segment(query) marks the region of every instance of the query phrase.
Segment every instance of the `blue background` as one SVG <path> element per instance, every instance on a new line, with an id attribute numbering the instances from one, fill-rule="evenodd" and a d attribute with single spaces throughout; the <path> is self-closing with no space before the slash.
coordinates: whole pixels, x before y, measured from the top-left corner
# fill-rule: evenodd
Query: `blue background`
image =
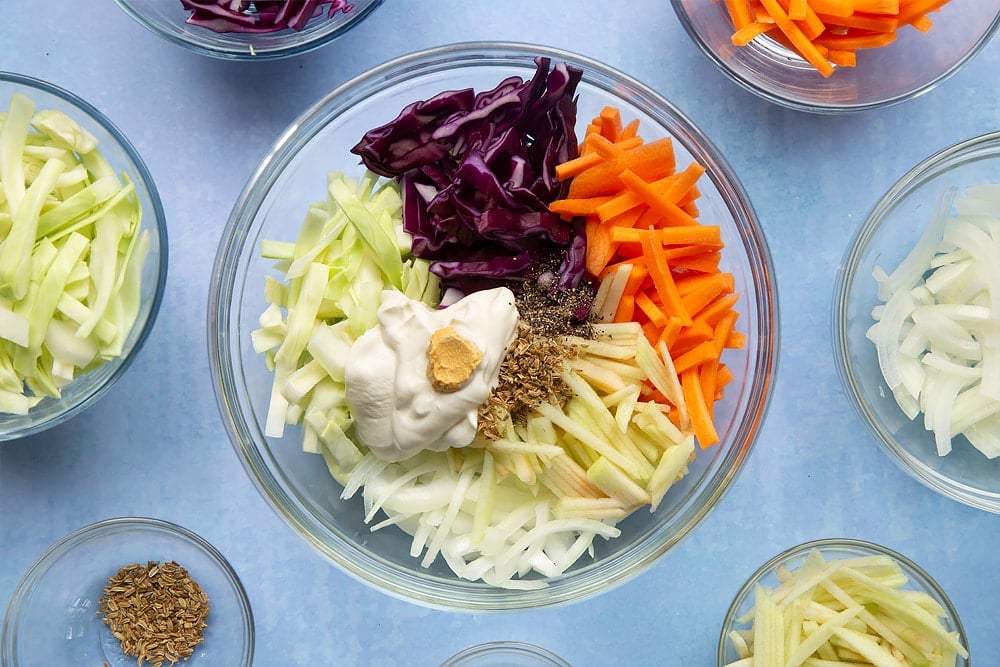
<path id="1" fill-rule="evenodd" d="M 102 518 L 127 515 L 153 516 L 176 522 L 204 536 L 227 556 L 247 586 L 257 624 L 256 665 L 435 665 L 467 645 L 503 638 L 545 645 L 576 665 L 713 665 L 722 615 L 747 575 L 778 551 L 815 537 L 846 536 L 878 541 L 911 557 L 939 581 L 961 613 L 976 665 L 1000 665 L 996 625 L 1000 517 L 947 500 L 910 479 L 881 451 L 853 413 L 836 374 L 830 335 L 832 288 L 846 242 L 882 192 L 920 159 L 958 140 L 1000 128 L 1000 44 L 996 40 L 955 76 L 924 96 L 887 109 L 848 116 L 810 115 L 773 106 L 732 84 L 694 47 L 666 0 L 607 3 L 547 0 L 389 0 L 359 26 L 320 50 L 291 59 L 252 63 L 225 62 L 198 56 L 159 39 L 128 18 L 111 0 L 4 0 L 0 22 L 0 69 L 42 78 L 78 94 L 108 115 L 135 145 L 155 178 L 169 220 L 169 284 L 156 326 L 133 366 L 101 402 L 69 422 L 34 437 L 0 445 L 0 610 L 33 560 L 64 534 Z M 205 322 L 210 273 L 217 242 L 233 203 L 257 163 L 288 124 L 329 89 L 383 61 L 421 48 L 467 40 L 514 40 L 563 48 L 603 61 L 659 91 L 690 117 L 724 153 L 746 188 L 761 220 L 775 263 L 782 318 L 779 372 L 768 418 L 746 468 L 715 509 L 684 541 L 636 579 L 588 601 L 555 609 L 498 615 L 438 612 L 399 601 L 360 584 L 320 558 L 275 515 L 248 480 L 223 430 L 209 378 Z"/>

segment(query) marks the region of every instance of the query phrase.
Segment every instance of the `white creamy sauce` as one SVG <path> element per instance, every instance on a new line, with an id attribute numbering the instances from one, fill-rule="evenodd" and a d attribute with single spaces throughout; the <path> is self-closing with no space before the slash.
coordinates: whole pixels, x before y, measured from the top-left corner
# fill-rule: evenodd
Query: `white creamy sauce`
<path id="1" fill-rule="evenodd" d="M 515 339 L 518 316 L 513 292 L 502 287 L 472 293 L 445 308 L 433 309 L 394 290 L 383 291 L 377 325 L 360 336 L 352 346 L 345 370 L 346 398 L 359 440 L 378 456 L 389 461 L 403 461 L 423 450 L 442 451 L 448 448 L 468 445 L 476 435 L 478 410 L 497 381 L 500 365 L 508 347 Z M 435 390 L 428 375 L 428 347 L 431 335 L 439 329 L 451 326 L 484 354 L 467 381 L 457 391 L 443 392 Z"/>

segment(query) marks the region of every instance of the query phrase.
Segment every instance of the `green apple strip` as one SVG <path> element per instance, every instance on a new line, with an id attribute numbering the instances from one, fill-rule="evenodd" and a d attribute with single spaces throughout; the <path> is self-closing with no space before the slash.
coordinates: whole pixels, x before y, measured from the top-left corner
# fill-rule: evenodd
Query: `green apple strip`
<path id="1" fill-rule="evenodd" d="M 736 658 L 725 667 L 747 664 L 781 667 L 847 667 L 861 664 L 876 667 L 898 667 L 902 664 L 955 667 L 957 656 L 968 657 L 968 651 L 957 633 L 946 628 L 943 621 L 947 611 L 925 591 L 908 589 L 908 579 L 897 562 L 888 556 L 849 558 L 826 561 L 818 550 L 812 549 L 794 570 L 783 564 L 778 569 L 779 587 L 773 588 L 756 584 L 752 610 L 736 621 L 741 624 L 750 623 L 749 629 L 736 628 L 728 634 Z"/>

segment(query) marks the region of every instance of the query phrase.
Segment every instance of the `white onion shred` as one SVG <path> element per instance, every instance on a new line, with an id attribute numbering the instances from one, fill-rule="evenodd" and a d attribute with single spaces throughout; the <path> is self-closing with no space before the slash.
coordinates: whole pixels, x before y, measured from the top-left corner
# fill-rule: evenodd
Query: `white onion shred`
<path id="1" fill-rule="evenodd" d="M 988 459 L 1000 456 L 1000 184 L 985 184 L 967 188 L 963 197 L 956 197 L 956 188 L 946 189 L 917 244 L 890 274 L 878 266 L 873 272 L 881 301 L 871 312 L 875 322 L 866 335 L 876 346 L 880 369 L 899 406 L 911 420 L 922 414 L 924 427 L 933 433 L 938 454 L 944 456 L 952 450 L 952 439 L 961 434 Z"/>

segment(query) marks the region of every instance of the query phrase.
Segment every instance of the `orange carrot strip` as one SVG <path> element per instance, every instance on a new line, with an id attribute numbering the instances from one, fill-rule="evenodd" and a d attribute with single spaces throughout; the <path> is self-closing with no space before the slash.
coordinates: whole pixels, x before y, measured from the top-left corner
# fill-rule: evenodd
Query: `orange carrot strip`
<path id="1" fill-rule="evenodd" d="M 679 205 L 687 198 L 696 198 L 699 194 L 695 184 L 698 179 L 704 172 L 704 167 L 694 161 L 684 170 L 654 181 L 650 185 L 653 189 Z M 603 221 L 643 203 L 632 191 L 625 191 L 599 207 L 597 212 Z"/>
<path id="2" fill-rule="evenodd" d="M 623 294 L 618 304 L 613 320 L 615 322 L 628 322 L 633 320 L 633 316 L 635 303 L 635 298 L 633 295 Z"/>
<path id="3" fill-rule="evenodd" d="M 880 15 L 854 14 L 844 17 L 840 17 L 821 13 L 817 13 L 820 19 L 828 26 L 839 26 L 849 28 L 854 28 L 876 32 L 890 32 L 896 30 L 899 24 L 898 18 Z"/>
<path id="4" fill-rule="evenodd" d="M 713 330 L 712 343 L 716 351 L 716 355 L 721 355 L 723 351 L 727 346 L 730 336 L 734 332 L 735 324 L 738 318 L 738 313 L 735 311 L 729 311 L 717 322 Z"/>
<path id="5" fill-rule="evenodd" d="M 717 385 L 717 378 L 719 362 L 718 356 L 707 360 L 699 366 L 698 378 L 702 389 L 702 394 L 706 399 L 706 405 L 710 417 L 714 421 L 714 403 L 716 395 Z"/>
<path id="6" fill-rule="evenodd" d="M 662 245 L 699 245 L 711 248 L 718 248 L 722 247 L 720 227 L 713 225 L 686 225 L 679 227 L 667 227 L 654 230 L 656 241 Z M 616 242 L 623 243 L 641 243 L 643 238 L 649 234 L 650 230 L 624 227 L 612 227 L 611 232 L 611 239 Z"/>
<path id="7" fill-rule="evenodd" d="M 661 330 L 667 327 L 669 319 L 663 312 L 649 297 L 645 292 L 639 292 L 635 294 L 635 304 L 641 311 L 645 313 L 651 323 L 657 328 L 656 333 L 656 339 L 650 342 L 655 346 L 659 339 Z"/>
<path id="8" fill-rule="evenodd" d="M 655 232 L 651 229 L 643 239 L 642 246 L 650 276 L 656 291 L 660 298 L 666 313 L 679 317 L 683 325 L 690 325 L 692 321 L 690 316 L 685 309 L 666 261 L 655 238 Z"/>
<path id="9" fill-rule="evenodd" d="M 696 321 L 703 322 L 714 328 L 718 323 L 724 317 L 730 312 L 737 312 L 731 310 L 739 298 L 739 294 L 730 293 L 719 297 L 699 311 L 693 316 Z"/>
<path id="10" fill-rule="evenodd" d="M 598 165 L 605 159 L 596 152 L 584 152 L 581 149 L 581 153 L 578 157 L 556 165 L 555 170 L 556 177 L 561 181 L 564 181 Z"/>
<path id="11" fill-rule="evenodd" d="M 616 141 L 622 130 L 622 121 L 619 108 L 608 105 L 603 108 L 599 115 L 602 130 L 600 135 L 612 141 Z"/>
<path id="12" fill-rule="evenodd" d="M 717 358 L 719 353 L 716 349 L 715 341 L 711 339 L 700 343 L 674 359 L 675 371 L 680 374 L 689 369 L 694 368 L 708 360 Z"/>
<path id="13" fill-rule="evenodd" d="M 706 245 L 684 245 L 665 247 L 663 251 L 665 258 L 673 263 L 677 260 L 701 254 L 708 251 L 715 252 L 721 249 L 721 244 L 717 247 L 713 247 Z"/>
<path id="14" fill-rule="evenodd" d="M 725 348 L 733 349 L 743 349 L 746 344 L 745 333 L 735 331 L 730 333 L 726 340 Z"/>
<path id="15" fill-rule="evenodd" d="M 914 18 L 914 19 L 909 22 L 909 25 L 921 32 L 927 33 L 933 26 L 932 21 L 925 15 Z"/>
<path id="16" fill-rule="evenodd" d="M 769 23 L 752 22 L 735 31 L 731 37 L 732 44 L 736 46 L 745 46 L 757 37 L 770 31 L 776 27 L 773 23 Z"/>
<path id="17" fill-rule="evenodd" d="M 595 197 L 583 199 L 565 199 L 555 200 L 549 204 L 549 210 L 565 217 L 596 215 L 596 210 L 598 206 L 607 202 L 611 197 L 603 196 L 605 197 Z"/>
<path id="18" fill-rule="evenodd" d="M 696 321 L 689 326 L 683 326 L 676 336 L 673 346 L 669 348 L 672 354 L 680 354 L 705 341 L 710 340 L 713 332 L 713 328 L 703 322 Z"/>
<path id="19" fill-rule="evenodd" d="M 641 288 L 643 283 L 648 276 L 649 272 L 644 263 L 633 263 L 628 279 L 625 286 L 624 293 L 632 295 L 636 294 Z"/>
<path id="20" fill-rule="evenodd" d="M 846 17 L 855 13 L 855 6 L 853 0 L 809 0 L 809 4 L 817 14 L 824 14 L 830 16 Z"/>
<path id="21" fill-rule="evenodd" d="M 788 8 L 788 17 L 794 20 L 804 20 L 806 17 L 807 4 L 806 0 L 790 0 Z"/>
<path id="22" fill-rule="evenodd" d="M 892 43 L 896 38 L 895 32 L 887 33 L 873 33 L 849 35 L 829 35 L 817 39 L 815 43 L 819 46 L 823 46 L 831 50 L 846 51 L 881 47 Z"/>
<path id="23" fill-rule="evenodd" d="M 727 365 L 720 363 L 717 375 L 717 392 L 734 379 L 734 375 Z"/>
<path id="24" fill-rule="evenodd" d="M 842 67 L 856 67 L 857 62 L 856 51 L 830 49 L 827 54 L 827 59 L 835 65 Z"/>
<path id="25" fill-rule="evenodd" d="M 646 204 L 659 216 L 672 225 L 698 225 L 698 222 L 674 203 L 659 193 L 645 180 L 639 175 L 627 168 L 619 174 L 618 178 L 632 193 Z"/>
<path id="26" fill-rule="evenodd" d="M 660 342 L 664 343 L 669 350 L 673 348 L 683 326 L 680 319 L 675 316 L 670 316 L 661 333 L 658 340 L 653 344 L 658 346 Z"/>
<path id="27" fill-rule="evenodd" d="M 708 409 L 706 397 L 702 394 L 702 388 L 697 369 L 692 368 L 680 374 L 681 386 L 691 425 L 697 441 L 702 448 L 707 448 L 719 441 L 718 435 Z"/>
<path id="28" fill-rule="evenodd" d="M 625 151 L 637 147 L 643 143 L 640 138 L 634 137 L 620 141 L 611 141 L 601 134 L 594 133 L 588 136 L 585 140 L 593 151 L 599 154 L 603 159 L 610 159 L 621 156 Z"/>
<path id="29" fill-rule="evenodd" d="M 855 11 L 858 12 L 882 14 L 888 14 L 897 15 L 900 11 L 900 5 L 898 0 L 855 0 Z"/>
<path id="30" fill-rule="evenodd" d="M 705 273 L 712 273 L 718 271 L 719 263 L 721 259 L 721 255 L 717 250 L 703 253 L 681 257 L 674 260 L 670 263 L 674 270 L 680 269 Z"/>
<path id="31" fill-rule="evenodd" d="M 928 13 L 935 11 L 941 8 L 949 0 L 914 0 L 900 6 L 898 16 L 900 24 L 908 24 L 917 18 Z"/>
<path id="32" fill-rule="evenodd" d="M 658 140 L 644 143 L 637 147 L 626 151 L 620 156 L 609 160 L 605 160 L 575 176 L 570 186 L 569 197 L 576 198 L 616 194 L 621 190 L 622 184 L 618 177 L 624 170 L 629 170 L 647 181 L 658 179 L 675 172 L 675 160 L 672 142 L 669 136 Z"/>
<path id="33" fill-rule="evenodd" d="M 763 6 L 774 19 L 778 27 L 794 46 L 802 57 L 816 68 L 822 76 L 829 77 L 833 72 L 833 67 L 817 49 L 816 46 L 788 16 L 776 0 L 759 0 Z"/>
<path id="34" fill-rule="evenodd" d="M 725 0 L 725 4 L 732 21 L 737 30 L 743 28 L 751 22 L 751 14 L 747 0 Z"/>
<path id="35" fill-rule="evenodd" d="M 621 142 L 631 138 L 637 136 L 639 125 L 639 119 L 635 118 L 624 126 L 618 136 L 618 141 Z"/>
<path id="36" fill-rule="evenodd" d="M 698 180 L 705 171 L 705 167 L 696 162 L 692 162 L 683 170 L 676 173 L 671 179 L 664 179 L 660 182 L 666 187 L 662 190 L 663 196 L 679 204 L 688 196 L 694 195 L 695 198 L 698 194 L 696 184 Z"/>
<path id="37" fill-rule="evenodd" d="M 717 297 L 734 291 L 734 280 L 732 274 L 720 272 L 712 274 L 697 274 L 700 280 L 696 286 L 689 292 L 682 294 L 682 301 L 688 313 L 696 313 L 710 303 Z"/>
<path id="38" fill-rule="evenodd" d="M 605 267 L 614 255 L 616 244 L 611 241 L 609 228 L 595 219 L 588 218 L 585 222 L 586 249 L 585 254 L 585 268 L 590 275 L 597 276 L 601 275 Z"/>

